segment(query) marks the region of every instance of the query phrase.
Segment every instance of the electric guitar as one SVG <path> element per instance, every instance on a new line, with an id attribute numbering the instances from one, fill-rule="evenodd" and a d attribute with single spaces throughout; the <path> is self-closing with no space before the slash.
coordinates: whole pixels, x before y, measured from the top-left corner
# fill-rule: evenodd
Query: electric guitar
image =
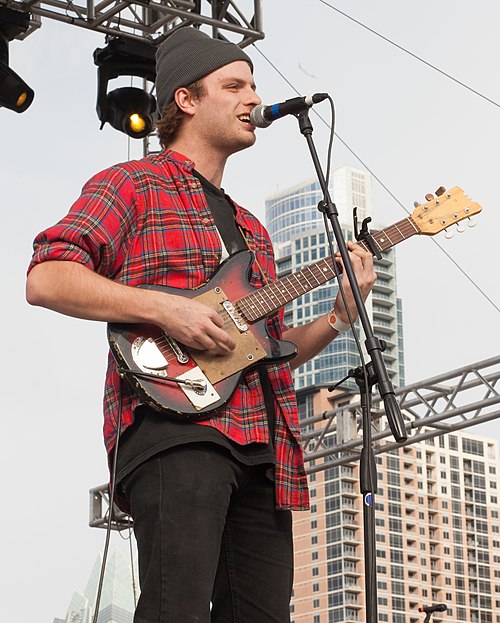
<path id="1" fill-rule="evenodd" d="M 193 290 L 181 290 L 164 286 L 140 286 L 194 299 L 217 310 L 223 319 L 225 328 L 233 337 L 238 346 L 226 356 L 209 356 L 206 352 L 189 349 L 175 340 L 158 327 L 150 324 L 108 324 L 108 340 L 120 373 L 128 379 L 134 389 L 146 403 L 158 410 L 172 411 L 189 419 L 201 420 L 209 417 L 228 402 L 236 389 L 242 375 L 257 364 L 287 361 L 294 357 L 296 350 L 294 343 L 273 339 L 267 332 L 266 319 L 288 303 L 336 277 L 337 273 L 330 257 L 322 259 L 289 276 L 260 288 L 253 288 L 248 281 L 254 255 L 249 251 L 240 251 L 222 263 L 210 281 Z M 433 195 L 426 195 L 426 202 L 417 206 L 410 216 L 380 231 L 369 234 L 372 238 L 358 243 L 374 254 L 385 251 L 402 241 L 415 235 L 434 235 L 463 220 L 480 212 L 482 207 L 469 199 L 458 186 L 448 191 L 441 188 Z"/>

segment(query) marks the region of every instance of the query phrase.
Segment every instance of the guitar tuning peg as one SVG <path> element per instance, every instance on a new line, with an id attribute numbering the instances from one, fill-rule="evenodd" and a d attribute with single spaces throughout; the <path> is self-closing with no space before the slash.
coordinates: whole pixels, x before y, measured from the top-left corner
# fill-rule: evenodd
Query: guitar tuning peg
<path id="1" fill-rule="evenodd" d="M 446 231 L 445 236 L 446 239 L 450 239 L 453 238 L 454 234 L 454 232 L 447 229 L 446 228 L 445 233 Z"/>
<path id="2" fill-rule="evenodd" d="M 430 193 L 429 193 L 425 195 L 425 199 L 428 201 L 432 201 L 434 199 L 434 195 Z"/>
<path id="3" fill-rule="evenodd" d="M 440 196 L 446 192 L 446 189 L 442 186 L 440 186 L 435 192 L 436 196 L 440 197 Z"/>
<path id="4" fill-rule="evenodd" d="M 463 233 L 465 231 L 465 227 L 464 227 L 463 223 L 457 223 L 456 228 L 457 232 L 459 233 Z"/>
<path id="5" fill-rule="evenodd" d="M 468 217 L 468 226 L 471 228 L 475 227 L 477 223 L 476 224 L 476 220 L 470 217 Z"/>
<path id="6" fill-rule="evenodd" d="M 416 208 L 420 206 L 420 203 L 418 201 L 414 201 L 413 204 L 414 208 Z"/>

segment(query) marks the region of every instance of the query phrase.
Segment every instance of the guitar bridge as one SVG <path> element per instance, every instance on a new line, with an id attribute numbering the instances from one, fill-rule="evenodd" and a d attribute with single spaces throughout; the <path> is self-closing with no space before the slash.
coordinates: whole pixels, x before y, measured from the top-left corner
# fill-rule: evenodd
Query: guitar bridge
<path id="1" fill-rule="evenodd" d="M 242 319 L 239 315 L 234 306 L 229 300 L 223 300 L 222 305 L 225 310 L 237 328 L 241 333 L 248 331 L 248 326 Z"/>

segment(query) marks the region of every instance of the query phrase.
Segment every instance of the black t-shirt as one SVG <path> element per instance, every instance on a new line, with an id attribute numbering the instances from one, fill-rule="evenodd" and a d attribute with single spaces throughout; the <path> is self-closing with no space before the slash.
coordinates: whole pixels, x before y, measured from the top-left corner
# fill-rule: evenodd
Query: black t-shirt
<path id="1" fill-rule="evenodd" d="M 140 464 L 158 453 L 181 444 L 204 442 L 212 442 L 227 449 L 235 459 L 247 465 L 274 464 L 275 460 L 271 433 L 269 444 L 255 443 L 240 445 L 227 438 L 215 428 L 208 426 L 201 426 L 175 413 L 159 412 L 143 404 L 137 408 L 134 414 L 134 423 L 124 432 L 119 441 L 118 449 L 116 483 L 120 490 L 120 482 Z M 216 187 L 198 173 L 193 172 L 200 180 L 209 206 L 220 234 L 230 255 L 247 247 L 242 235 L 235 223 L 233 205 L 222 189 Z M 272 410 L 272 402 L 271 387 L 265 370 L 261 370 L 261 377 L 271 431 L 274 427 L 274 414 Z M 272 470 L 268 470 L 268 474 L 272 479 Z"/>

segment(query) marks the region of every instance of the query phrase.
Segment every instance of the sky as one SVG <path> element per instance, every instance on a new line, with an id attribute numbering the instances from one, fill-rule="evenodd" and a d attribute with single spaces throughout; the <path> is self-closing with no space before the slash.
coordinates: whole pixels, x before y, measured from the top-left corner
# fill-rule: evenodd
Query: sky
<path id="1" fill-rule="evenodd" d="M 484 208 L 473 227 L 451 239 L 415 237 L 398 246 L 398 294 L 403 300 L 407 383 L 416 382 L 499 354 L 500 282 L 498 277 L 500 213 L 497 195 L 500 85 L 498 78 L 500 5 L 493 0 L 472 3 L 461 0 L 411 3 L 394 0 L 364 1 L 331 0 L 333 5 L 414 54 L 409 55 L 318 1 L 263 1 L 265 39 L 246 51 L 254 58 L 257 89 L 264 102 L 274 103 L 302 93 L 329 92 L 336 105 L 336 135 L 331 166 L 366 166 L 379 181 L 374 181 L 374 220 L 386 225 L 406 217 L 415 202 L 439 187 L 459 186 Z M 0 171 L 3 224 L 2 244 L 4 333 L 2 341 L 3 429 L 0 457 L 3 477 L 2 552 L 5 594 L 0 603 L 0 619 L 17 622 L 48 621 L 65 614 L 73 590 L 82 590 L 104 540 L 104 530 L 88 528 L 89 489 L 107 481 L 107 466 L 101 435 L 101 400 L 107 348 L 104 325 L 60 316 L 50 311 L 28 306 L 24 299 L 25 275 L 36 233 L 60 219 L 78 195 L 83 183 L 94 173 L 114 163 L 141 156 L 143 145 L 106 126 L 101 132 L 95 111 L 96 71 L 92 58 L 93 49 L 106 45 L 102 35 L 46 19 L 38 32 L 10 46 L 10 64 L 35 90 L 35 101 L 24 115 L 1 109 Z M 291 116 L 259 132 L 256 146 L 231 158 L 223 185 L 236 200 L 264 219 L 264 197 L 314 176 L 306 144 Z M 324 164 L 329 127 L 311 113 L 317 150 Z M 481 431 L 500 439 L 500 426 L 494 422 Z M 315 107 L 325 121 L 331 121 L 327 103 Z M 128 547 L 118 534 L 113 534 L 112 547 Z M 470 89 L 429 67 L 438 67 Z"/>

